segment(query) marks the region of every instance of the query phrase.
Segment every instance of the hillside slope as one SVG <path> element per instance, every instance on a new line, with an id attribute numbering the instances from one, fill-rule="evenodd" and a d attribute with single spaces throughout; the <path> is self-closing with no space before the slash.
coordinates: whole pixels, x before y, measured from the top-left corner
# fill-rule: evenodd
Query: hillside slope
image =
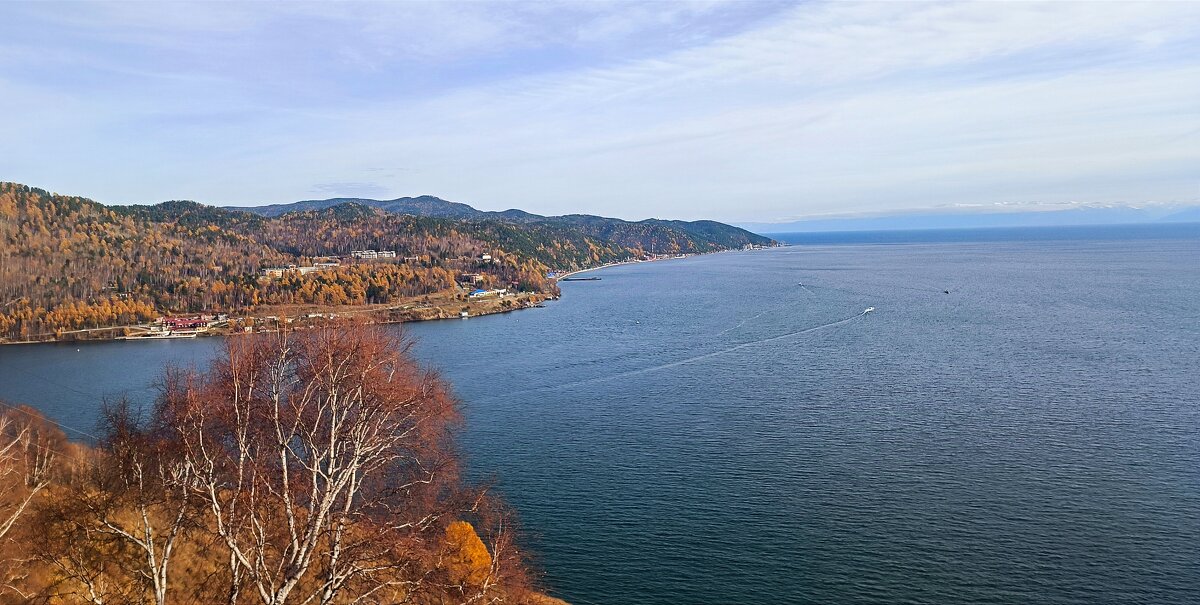
<path id="1" fill-rule="evenodd" d="M 584 234 L 624 247 L 640 247 L 652 253 L 702 252 L 725 248 L 737 248 L 747 244 L 768 245 L 772 240 L 740 228 L 713 221 L 678 221 L 651 219 L 632 221 L 589 215 L 542 216 L 514 209 L 498 212 L 482 211 L 465 204 L 425 195 L 416 197 L 403 197 L 391 200 L 377 200 L 362 198 L 336 198 L 254 207 L 226 207 L 267 217 L 276 217 L 293 212 L 326 209 L 349 203 L 378 209 L 391 214 L 457 219 L 475 222 L 501 222 L 525 225 L 542 225 L 554 228 L 578 230 Z"/>
<path id="2" fill-rule="evenodd" d="M 268 216 L 178 200 L 150 206 L 105 206 L 82 197 L 58 195 L 16 183 L 0 183 L 0 340 L 41 340 L 59 338 L 74 331 L 137 323 L 167 313 L 250 312 L 264 305 L 381 305 L 423 296 L 466 297 L 457 282 L 469 274 L 471 287 L 498 288 L 543 295 L 558 292 L 548 271 L 578 269 L 655 254 L 710 252 L 769 240 L 757 236 L 749 237 L 703 222 L 646 221 L 635 223 L 590 217 L 529 221 L 440 217 L 388 212 L 379 207 L 347 202 Z M 310 266 L 317 257 L 338 257 L 340 265 L 304 274 L 292 270 L 274 278 L 263 273 L 264 267 Z M 396 259 L 365 261 L 349 258 L 352 249 L 395 250 Z"/>

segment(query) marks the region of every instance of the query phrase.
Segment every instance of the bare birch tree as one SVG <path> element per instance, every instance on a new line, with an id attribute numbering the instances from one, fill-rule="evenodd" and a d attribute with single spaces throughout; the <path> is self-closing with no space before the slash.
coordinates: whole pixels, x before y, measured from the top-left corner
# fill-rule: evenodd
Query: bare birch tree
<path id="1" fill-rule="evenodd" d="M 169 373 L 161 397 L 144 423 L 125 404 L 109 409 L 105 434 L 95 448 L 79 447 L 55 472 L 55 483 L 48 488 L 43 478 L 56 449 L 36 445 L 38 432 L 0 419 L 0 480 L 19 476 L 4 468 L 27 468 L 25 491 L 10 490 L 15 515 L 28 508 L 38 490 L 48 494 L 36 508 L 36 529 L 21 531 L 43 571 L 40 586 L 22 602 L 79 602 L 107 605 L 210 603 L 284 605 L 521 603 L 531 594 L 508 516 L 484 490 L 470 489 L 459 479 L 453 440 L 457 404 L 442 379 L 413 361 L 404 342 L 375 327 L 348 324 L 301 332 L 228 339 L 226 354 L 207 372 Z"/>
<path id="2" fill-rule="evenodd" d="M 105 435 L 101 443 L 80 460 L 60 496 L 43 512 L 54 543 L 43 549 L 44 559 L 56 567 L 75 598 L 94 603 L 119 602 L 148 602 L 160 605 L 168 603 L 172 587 L 171 562 L 188 529 L 200 522 L 198 500 L 194 493 L 192 468 L 178 453 L 178 448 L 159 427 L 140 422 L 127 401 L 122 401 L 105 409 Z"/>
<path id="3" fill-rule="evenodd" d="M 62 445 L 61 434 L 52 428 L 35 412 L 26 408 L 5 405 L 0 417 L 0 491 L 0 542 L 8 543 L 13 540 L 14 529 L 26 516 L 35 500 L 51 483 L 57 449 Z M 6 560 L 0 562 L 0 571 L 3 575 L 3 586 L 0 592 L 22 594 L 18 585 L 28 558 L 28 549 L 5 548 L 3 552 L 10 553 Z"/>
<path id="4" fill-rule="evenodd" d="M 347 602 L 397 601 L 420 587 L 422 558 L 436 540 L 444 515 L 460 509 L 454 493 L 457 479 L 449 446 L 449 428 L 457 419 L 453 399 L 436 375 L 419 367 L 408 355 L 406 347 L 377 329 L 346 325 L 307 332 L 231 339 L 227 355 L 204 384 L 178 385 L 167 397 L 164 415 L 175 429 L 211 517 L 210 522 L 227 551 L 228 581 L 227 603 L 238 603 L 247 592 L 264 605 L 333 603 L 343 596 Z"/>
<path id="5" fill-rule="evenodd" d="M 0 485 L 7 487 L 6 497 L 0 505 L 0 540 L 6 537 L 37 495 L 50 483 L 50 473 L 55 455 L 50 442 L 41 432 L 35 422 L 21 413 L 18 408 L 0 415 Z"/>

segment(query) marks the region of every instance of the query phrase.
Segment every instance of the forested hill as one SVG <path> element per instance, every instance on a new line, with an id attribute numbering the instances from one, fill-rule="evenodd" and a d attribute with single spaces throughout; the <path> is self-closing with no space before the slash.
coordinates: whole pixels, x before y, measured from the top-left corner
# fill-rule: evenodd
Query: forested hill
<path id="1" fill-rule="evenodd" d="M 252 311 L 264 305 L 312 305 L 331 306 L 392 303 L 414 297 L 458 291 L 461 275 L 474 275 L 472 286 L 551 294 L 557 289 L 548 271 L 577 269 L 654 254 L 711 252 L 771 240 L 714 223 L 675 223 L 667 221 L 626 222 L 587 216 L 575 220 L 517 221 L 475 217 L 464 219 L 391 213 L 379 208 L 350 202 L 270 216 L 179 201 L 149 206 L 106 206 L 81 197 L 59 195 L 20 184 L 0 183 L 0 340 L 33 340 L 53 338 L 70 331 L 140 322 L 167 313 Z M 276 279 L 263 278 L 264 267 L 311 266 L 317 257 L 338 257 L 340 265 L 306 274 L 291 271 Z M 349 257 L 350 250 L 395 250 L 396 259 L 363 262 Z"/>
<path id="2" fill-rule="evenodd" d="M 534 224 L 577 229 L 590 236 L 631 247 L 653 245 L 646 237 L 657 232 L 661 241 L 663 237 L 694 240 L 691 248 L 698 249 L 710 244 L 724 248 L 734 248 L 749 244 L 765 245 L 771 243 L 770 239 L 733 226 L 714 221 L 673 221 L 653 219 L 632 221 L 581 214 L 554 216 L 542 216 L 515 209 L 498 212 L 482 211 L 466 204 L 444 200 L 434 196 L 425 195 L 416 197 L 403 197 L 391 200 L 378 200 L 363 198 L 337 198 L 253 207 L 226 207 L 226 209 L 244 211 L 267 217 L 275 217 L 292 212 L 326 209 L 349 203 L 375 208 L 388 213 L 478 221 L 495 221 L 529 225 Z"/>

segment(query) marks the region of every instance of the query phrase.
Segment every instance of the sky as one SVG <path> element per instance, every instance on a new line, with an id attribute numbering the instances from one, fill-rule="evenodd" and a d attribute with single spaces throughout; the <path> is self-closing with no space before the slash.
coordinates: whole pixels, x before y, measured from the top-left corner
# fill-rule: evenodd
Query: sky
<path id="1" fill-rule="evenodd" d="M 218 205 L 256 205 L 335 197 L 389 198 L 429 194 L 491 210 L 518 208 L 543 214 L 590 213 L 632 219 L 647 217 L 769 222 L 914 211 L 1061 208 L 1074 206 L 1200 204 L 1200 3 L 862 3 L 704 2 L 72 3 L 0 2 L 0 178 L 109 203 L 150 203 L 182 198 Z"/>

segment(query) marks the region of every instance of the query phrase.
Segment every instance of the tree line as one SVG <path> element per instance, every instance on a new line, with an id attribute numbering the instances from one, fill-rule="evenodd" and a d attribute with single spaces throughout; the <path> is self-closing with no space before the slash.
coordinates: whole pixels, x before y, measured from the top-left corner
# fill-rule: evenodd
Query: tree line
<path id="1" fill-rule="evenodd" d="M 273 304 L 350 305 L 387 302 L 454 289 L 456 276 L 465 272 L 484 274 L 487 283 L 527 291 L 551 292 L 556 287 L 545 277 L 549 267 L 539 260 L 506 251 L 452 221 L 435 221 L 373 213 L 348 213 L 342 209 L 270 219 L 188 203 L 172 203 L 149 207 L 107 207 L 83 198 L 61 196 L 10 183 L 0 183 L 0 339 L 33 340 L 50 338 L 67 331 L 142 322 L 159 315 L 207 311 L 238 313 Z M 316 256 L 347 256 L 350 250 L 363 248 L 396 250 L 397 262 L 348 262 L 334 270 L 269 280 L 261 275 L 262 268 L 311 264 Z M 493 262 L 480 263 L 482 254 L 491 254 Z"/>
<path id="2" fill-rule="evenodd" d="M 354 203 L 272 217 L 179 201 L 149 206 L 105 206 L 81 197 L 59 195 L 15 183 L 0 183 L 0 340 L 50 339 L 67 331 L 112 326 L 165 314 L 206 312 L 251 313 L 259 306 L 295 304 L 331 306 L 384 303 L 453 289 L 458 274 L 481 274 L 486 285 L 553 294 L 557 286 L 545 276 L 552 270 L 573 270 L 655 254 L 706 252 L 737 245 L 746 237 L 765 239 L 718 223 L 628 222 L 586 216 L 547 218 L 519 223 L 500 220 L 461 220 L 388 213 Z M 396 251 L 396 262 L 345 262 L 340 269 L 279 280 L 263 279 L 262 268 L 309 264 L 320 257 L 344 257 L 358 248 Z M 492 261 L 479 262 L 486 253 Z"/>

